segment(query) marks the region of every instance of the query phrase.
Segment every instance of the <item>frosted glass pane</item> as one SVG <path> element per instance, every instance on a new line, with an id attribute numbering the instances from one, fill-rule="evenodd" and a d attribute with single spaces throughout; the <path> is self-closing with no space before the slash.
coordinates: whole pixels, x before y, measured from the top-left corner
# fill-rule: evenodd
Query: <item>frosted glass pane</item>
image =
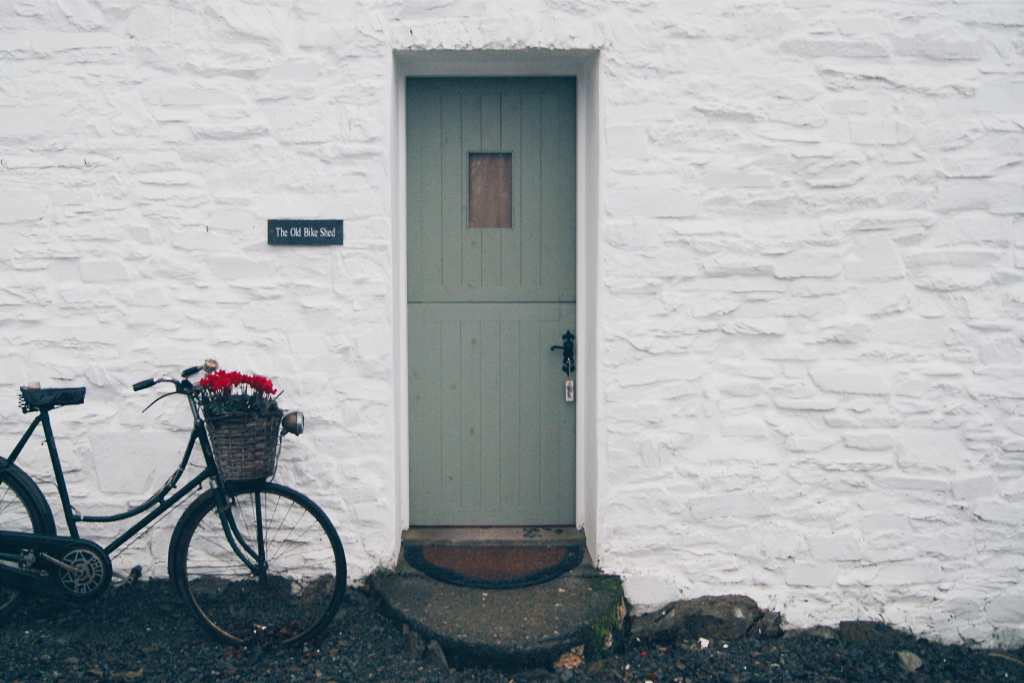
<path id="1" fill-rule="evenodd" d="M 512 228 L 512 153 L 469 153 L 469 228 Z"/>

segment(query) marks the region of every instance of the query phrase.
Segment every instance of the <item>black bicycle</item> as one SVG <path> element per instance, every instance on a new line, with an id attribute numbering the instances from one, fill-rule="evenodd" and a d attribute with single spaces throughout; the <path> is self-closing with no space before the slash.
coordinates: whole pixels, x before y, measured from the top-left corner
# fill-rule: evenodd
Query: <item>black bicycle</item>
<path id="1" fill-rule="evenodd" d="M 57 407 L 84 403 L 85 388 L 21 388 L 22 412 L 39 412 L 7 459 L 0 458 L 0 617 L 13 609 L 27 592 L 72 601 L 95 600 L 110 585 L 112 573 L 110 554 L 207 481 L 211 486 L 194 499 L 177 522 L 169 545 L 168 566 L 171 580 L 198 621 L 216 640 L 235 645 L 299 644 L 325 630 L 341 605 L 346 585 L 346 561 L 340 538 L 326 514 L 304 494 L 266 480 L 224 481 L 218 470 L 196 388 L 188 378 L 217 369 L 214 360 L 182 371 L 180 380 L 171 378 L 147 379 L 132 386 L 135 392 L 164 382 L 174 386 L 174 391 L 163 396 L 184 395 L 194 417 L 191 435 L 179 466 L 159 491 L 140 505 L 119 514 L 100 516 L 80 515 L 71 504 L 50 421 L 50 412 Z M 15 463 L 37 427 L 42 426 L 69 535 L 58 536 L 53 513 L 38 485 Z M 110 523 L 146 514 L 106 547 L 80 537 L 78 523 Z M 198 442 L 205 463 L 201 473 L 177 488 Z M 297 434 L 302 432 L 302 413 L 286 414 L 282 430 Z"/>

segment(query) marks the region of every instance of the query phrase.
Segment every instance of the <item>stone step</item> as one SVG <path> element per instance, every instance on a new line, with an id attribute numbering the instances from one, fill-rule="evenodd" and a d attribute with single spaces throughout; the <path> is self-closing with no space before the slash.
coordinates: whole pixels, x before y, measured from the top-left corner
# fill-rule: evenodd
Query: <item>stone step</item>
<path id="1" fill-rule="evenodd" d="M 424 656 L 424 650 L 440 648 L 450 666 L 478 666 L 507 670 L 549 666 L 574 649 L 589 660 L 598 659 L 616 649 L 621 643 L 626 608 L 619 577 L 601 574 L 588 562 L 549 582 L 527 587 L 504 590 L 484 590 L 455 586 L 431 579 L 401 561 L 395 571 L 373 575 L 368 582 L 387 613 L 408 626 L 410 656 Z"/>

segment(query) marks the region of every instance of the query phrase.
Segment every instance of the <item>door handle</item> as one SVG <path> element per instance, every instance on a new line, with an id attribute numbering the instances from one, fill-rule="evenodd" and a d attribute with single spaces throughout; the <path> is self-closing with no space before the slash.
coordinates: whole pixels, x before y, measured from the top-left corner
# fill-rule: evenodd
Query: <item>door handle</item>
<path id="1" fill-rule="evenodd" d="M 551 346 L 550 350 L 554 350 L 558 349 L 562 350 L 563 356 L 563 360 L 562 369 L 567 375 L 571 375 L 575 370 L 575 358 L 574 341 L 575 337 L 571 331 L 567 330 L 562 336 L 563 344 Z"/>

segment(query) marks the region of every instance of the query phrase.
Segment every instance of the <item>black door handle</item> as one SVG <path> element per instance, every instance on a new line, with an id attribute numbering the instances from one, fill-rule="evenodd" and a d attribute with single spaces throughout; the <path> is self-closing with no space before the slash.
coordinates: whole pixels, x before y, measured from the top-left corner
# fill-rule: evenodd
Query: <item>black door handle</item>
<path id="1" fill-rule="evenodd" d="M 563 353 L 563 362 L 562 369 L 568 376 L 575 371 L 575 360 L 574 341 L 575 337 L 571 331 L 567 330 L 562 336 L 563 344 L 551 346 L 551 350 L 561 349 Z"/>

